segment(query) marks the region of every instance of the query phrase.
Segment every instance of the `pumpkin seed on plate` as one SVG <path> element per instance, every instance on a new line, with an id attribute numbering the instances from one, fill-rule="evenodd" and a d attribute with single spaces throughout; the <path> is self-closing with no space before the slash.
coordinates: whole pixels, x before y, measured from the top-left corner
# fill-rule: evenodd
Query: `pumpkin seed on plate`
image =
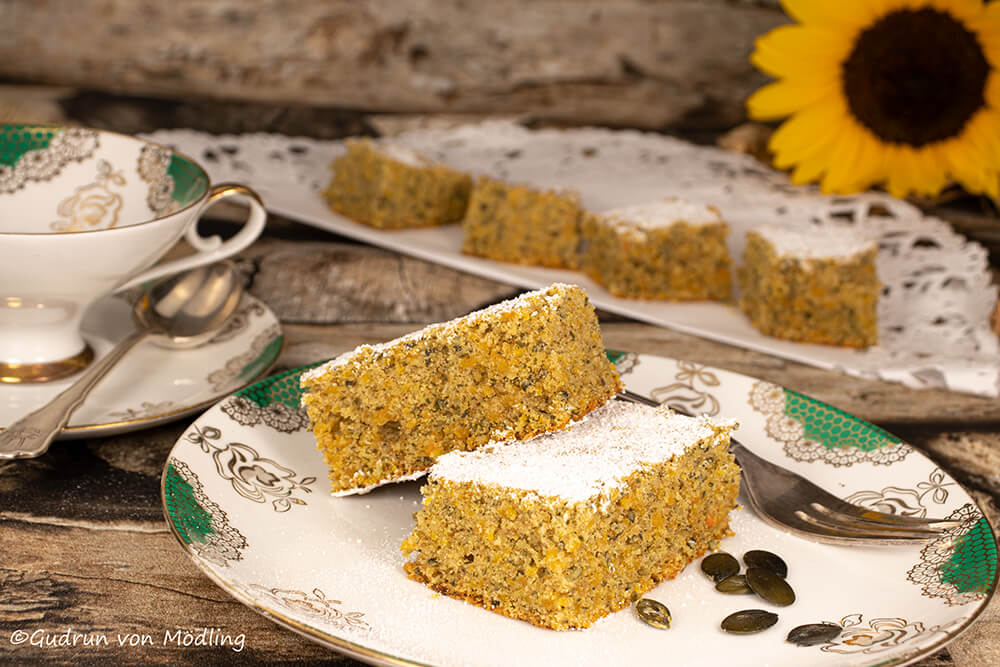
<path id="1" fill-rule="evenodd" d="M 649 625 L 662 629 L 669 629 L 672 618 L 668 608 L 661 602 L 648 598 L 642 598 L 636 604 L 636 613 L 640 619 Z"/>
<path id="2" fill-rule="evenodd" d="M 784 560 L 777 555 L 771 552 L 763 550 L 750 550 L 743 554 L 743 562 L 748 567 L 759 567 L 770 570 L 780 577 L 787 578 L 788 568 Z"/>
<path id="3" fill-rule="evenodd" d="M 717 582 L 739 573 L 740 567 L 739 562 L 731 554 L 724 552 L 718 552 L 705 557 L 701 562 L 701 570 Z"/>
<path id="4" fill-rule="evenodd" d="M 759 567 L 750 567 L 746 572 L 746 581 L 751 590 L 764 600 L 780 606 L 786 606 L 792 604 L 795 600 L 795 593 L 786 580 L 780 577 L 772 571 Z"/>
<path id="5" fill-rule="evenodd" d="M 811 646 L 831 642 L 841 635 L 842 627 L 836 624 L 828 623 L 815 623 L 802 625 L 792 629 L 787 636 L 786 641 L 801 646 Z"/>
<path id="6" fill-rule="evenodd" d="M 749 609 L 735 612 L 726 617 L 721 623 L 721 628 L 727 632 L 738 634 L 750 634 L 764 630 L 774 625 L 778 619 L 778 615 L 769 611 L 758 609 Z"/>
<path id="7" fill-rule="evenodd" d="M 718 582 L 715 587 L 717 591 L 728 594 L 749 594 L 753 592 L 750 588 L 746 581 L 745 575 L 741 574 L 737 574 L 726 578 Z"/>

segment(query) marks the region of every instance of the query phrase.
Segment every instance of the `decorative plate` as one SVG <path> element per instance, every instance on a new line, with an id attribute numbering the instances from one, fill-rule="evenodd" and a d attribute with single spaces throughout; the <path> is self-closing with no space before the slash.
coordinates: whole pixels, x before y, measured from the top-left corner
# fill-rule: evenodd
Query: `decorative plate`
<path id="1" fill-rule="evenodd" d="M 277 359 L 284 342 L 278 319 L 264 303 L 249 295 L 245 295 L 237 313 L 208 343 L 189 350 L 169 349 L 148 341 L 138 344 L 97 386 L 60 434 L 64 439 L 106 435 L 145 428 L 199 411 L 266 374 Z M 134 330 L 129 301 L 121 296 L 110 296 L 102 299 L 89 309 L 83 321 L 82 332 L 98 358 L 107 353 L 113 345 Z M 0 384 L 0 429 L 45 403 L 69 385 L 73 378 L 62 381 L 39 384 Z"/>
<path id="2" fill-rule="evenodd" d="M 789 563 L 788 580 L 798 594 L 795 604 L 778 609 L 757 598 L 719 594 L 695 564 L 646 595 L 667 604 L 673 615 L 672 627 L 665 631 L 645 626 L 629 608 L 610 615 L 585 630 L 562 632 L 541 629 L 438 594 L 406 577 L 399 545 L 412 529 L 412 515 L 420 506 L 419 481 L 383 487 L 367 495 L 334 498 L 327 492 L 326 469 L 299 404 L 298 369 L 279 374 L 227 397 L 195 421 L 174 446 L 162 477 L 165 517 L 186 552 L 209 577 L 238 600 L 278 623 L 334 649 L 374 664 L 573 665 L 643 664 L 669 654 L 676 664 L 721 665 L 740 664 L 801 665 L 901 665 L 934 652 L 970 624 L 985 607 L 997 586 L 996 537 L 970 494 L 926 457 L 881 429 L 813 399 L 747 376 L 687 362 L 632 353 L 608 352 L 630 389 L 693 411 L 737 417 L 740 440 L 759 453 L 862 505 L 908 515 L 962 518 L 962 526 L 930 543 L 895 547 L 842 547 L 813 542 L 770 527 L 744 506 L 731 514 L 735 536 L 723 540 L 721 548 L 737 555 L 757 547 L 777 552 Z M 746 608 L 772 609 L 779 615 L 777 626 L 750 636 L 727 635 L 718 625 L 729 613 Z M 784 642 L 788 631 L 800 624 L 830 622 L 842 626 L 839 638 L 809 648 Z M 482 636 L 504 651 L 488 652 Z"/>

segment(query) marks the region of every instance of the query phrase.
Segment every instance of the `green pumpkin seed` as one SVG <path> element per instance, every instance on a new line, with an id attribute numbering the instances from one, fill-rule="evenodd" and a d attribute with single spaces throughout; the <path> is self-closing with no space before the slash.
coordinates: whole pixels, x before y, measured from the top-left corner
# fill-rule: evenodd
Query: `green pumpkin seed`
<path id="1" fill-rule="evenodd" d="M 642 598 L 636 604 L 636 613 L 640 619 L 649 625 L 662 629 L 669 629 L 671 621 L 671 615 L 668 608 L 663 604 L 655 600 L 647 598 Z"/>
<path id="2" fill-rule="evenodd" d="M 792 629 L 787 636 L 786 641 L 801 646 L 811 646 L 831 642 L 840 636 L 842 630 L 841 626 L 830 623 L 815 623 L 802 625 Z"/>
<path id="3" fill-rule="evenodd" d="M 764 630 L 774 625 L 778 620 L 778 615 L 769 611 L 758 609 L 751 609 L 734 612 L 721 621 L 721 628 L 727 632 L 738 634 L 750 634 Z"/>
<path id="4" fill-rule="evenodd" d="M 748 585 L 744 574 L 737 574 L 726 578 L 718 582 L 715 587 L 717 591 L 728 594 L 749 594 L 753 592 Z"/>
<path id="5" fill-rule="evenodd" d="M 786 580 L 780 577 L 770 570 L 758 567 L 750 567 L 746 572 L 746 581 L 751 590 L 763 599 L 773 604 L 784 606 L 792 604 L 795 600 L 795 593 Z"/>
<path id="6" fill-rule="evenodd" d="M 724 552 L 718 552 L 705 557 L 701 562 L 701 569 L 716 582 L 723 580 L 738 573 L 740 569 L 739 562 L 731 554 Z"/>
<path id="7" fill-rule="evenodd" d="M 786 578 L 788 571 L 787 565 L 783 559 L 771 552 L 763 550 L 752 550 L 747 552 L 743 556 L 743 561 L 747 567 L 760 567 L 771 571 L 781 578 Z"/>

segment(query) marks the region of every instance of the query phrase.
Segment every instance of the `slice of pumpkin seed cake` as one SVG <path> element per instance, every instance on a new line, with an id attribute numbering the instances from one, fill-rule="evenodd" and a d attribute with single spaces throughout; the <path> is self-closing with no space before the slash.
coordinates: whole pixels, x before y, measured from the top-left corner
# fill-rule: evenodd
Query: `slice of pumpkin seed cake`
<path id="1" fill-rule="evenodd" d="M 411 557 L 404 567 L 410 577 L 437 591 L 543 627 L 559 629 L 585 628 L 604 615 L 628 606 L 662 580 L 671 578 L 729 533 L 729 512 L 736 506 L 740 471 L 728 449 L 734 420 L 683 416 L 669 410 L 613 401 L 564 430 L 519 442 L 493 442 L 472 452 L 453 452 L 441 457 L 431 469 L 414 530 L 401 547 Z"/>
<path id="2" fill-rule="evenodd" d="M 595 311 L 583 289 L 575 285 L 555 284 L 444 323 L 435 324 L 398 339 L 378 345 L 364 345 L 302 375 L 303 399 L 319 447 L 329 468 L 334 495 L 364 492 L 381 484 L 421 476 L 441 454 L 453 450 L 470 450 L 495 439 L 523 439 L 562 428 L 608 401 L 622 386 L 614 365 L 607 359 Z"/>

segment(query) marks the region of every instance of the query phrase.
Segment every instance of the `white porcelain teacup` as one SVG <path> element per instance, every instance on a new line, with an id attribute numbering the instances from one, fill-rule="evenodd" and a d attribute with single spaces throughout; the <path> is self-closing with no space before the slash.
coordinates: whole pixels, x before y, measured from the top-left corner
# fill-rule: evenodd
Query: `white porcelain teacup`
<path id="1" fill-rule="evenodd" d="M 88 364 L 94 354 L 80 335 L 80 322 L 87 308 L 100 297 L 152 279 L 226 258 L 251 244 L 261 233 L 267 215 L 258 197 L 245 186 L 230 184 L 210 185 L 208 175 L 195 161 L 168 148 L 133 137 L 94 129 L 45 125 L 0 125 L 0 382 L 38 382 L 66 376 Z M 212 201 L 239 195 L 250 205 L 248 220 L 233 237 L 223 241 L 218 237 L 201 237 L 196 229 L 199 215 Z M 194 254 L 154 265 L 183 235 L 194 248 Z"/>

